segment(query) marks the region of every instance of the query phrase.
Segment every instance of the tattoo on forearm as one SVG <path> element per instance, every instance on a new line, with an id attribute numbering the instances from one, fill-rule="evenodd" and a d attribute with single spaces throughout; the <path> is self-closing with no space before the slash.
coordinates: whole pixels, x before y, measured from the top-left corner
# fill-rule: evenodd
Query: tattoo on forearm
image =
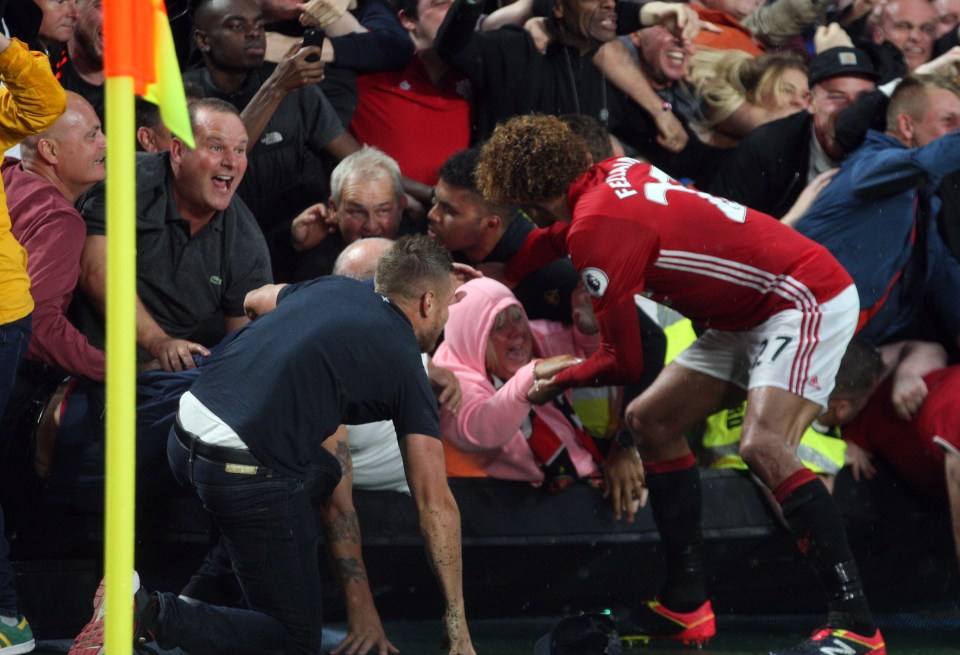
<path id="1" fill-rule="evenodd" d="M 336 446 L 336 451 L 335 455 L 341 466 L 342 470 L 344 476 L 352 474 L 352 459 L 350 454 L 349 445 L 343 441 L 339 441 Z"/>
<path id="2" fill-rule="evenodd" d="M 333 542 L 348 542 L 356 544 L 361 543 L 358 517 L 355 511 L 343 513 L 332 520 L 328 526 L 328 531 L 329 539 Z"/>
<path id="3" fill-rule="evenodd" d="M 364 569 L 357 558 L 347 558 L 335 557 L 334 564 L 339 575 L 342 581 L 346 583 L 351 582 L 364 582 L 367 580 Z"/>

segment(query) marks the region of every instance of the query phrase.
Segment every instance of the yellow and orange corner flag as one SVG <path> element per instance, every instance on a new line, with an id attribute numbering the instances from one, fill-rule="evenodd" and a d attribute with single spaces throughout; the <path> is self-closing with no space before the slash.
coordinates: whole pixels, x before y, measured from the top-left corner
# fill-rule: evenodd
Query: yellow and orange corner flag
<path id="1" fill-rule="evenodd" d="M 131 77 L 134 82 L 134 93 L 155 104 L 160 108 L 162 120 L 171 131 L 192 148 L 194 144 L 186 104 L 180 69 L 171 33 L 164 0 L 122 0 L 104 3 L 104 22 L 106 39 L 104 64 L 106 77 Z M 124 18 L 123 4 L 129 6 L 129 23 L 118 22 Z M 111 21 L 116 29 L 114 33 L 109 32 Z M 113 44 L 109 40 L 111 36 L 117 39 Z"/>
<path id="2" fill-rule="evenodd" d="M 177 59 L 163 0 L 112 0 L 103 3 L 104 59 L 107 154 L 106 207 L 107 258 L 106 309 L 106 451 L 105 550 L 106 605 L 105 648 L 110 652 L 126 652 L 133 643 L 131 607 L 134 558 L 136 439 L 136 199 L 134 94 L 138 94 L 158 105 L 167 128 L 192 148 L 194 143 Z"/>

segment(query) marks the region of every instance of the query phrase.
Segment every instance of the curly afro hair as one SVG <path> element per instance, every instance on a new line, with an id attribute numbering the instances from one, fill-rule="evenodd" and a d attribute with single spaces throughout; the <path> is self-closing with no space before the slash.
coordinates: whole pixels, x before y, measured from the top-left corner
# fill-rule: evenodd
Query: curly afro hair
<path id="1" fill-rule="evenodd" d="M 569 186 L 575 178 L 590 167 L 590 156 L 585 142 L 557 117 L 542 115 L 524 115 L 515 117 L 498 126 L 491 137 L 482 147 L 476 174 L 477 187 L 486 199 L 496 202 L 507 202 L 523 206 L 537 204 L 566 195 Z"/>

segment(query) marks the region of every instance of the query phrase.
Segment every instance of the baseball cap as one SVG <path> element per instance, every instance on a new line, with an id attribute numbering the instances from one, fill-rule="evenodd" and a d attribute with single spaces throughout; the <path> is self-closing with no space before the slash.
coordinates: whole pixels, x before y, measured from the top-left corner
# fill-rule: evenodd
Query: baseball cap
<path id="1" fill-rule="evenodd" d="M 845 46 L 839 46 L 827 50 L 814 56 L 808 67 L 808 83 L 810 87 L 831 77 L 853 75 L 864 76 L 876 82 L 879 76 L 869 55 L 861 49 Z"/>

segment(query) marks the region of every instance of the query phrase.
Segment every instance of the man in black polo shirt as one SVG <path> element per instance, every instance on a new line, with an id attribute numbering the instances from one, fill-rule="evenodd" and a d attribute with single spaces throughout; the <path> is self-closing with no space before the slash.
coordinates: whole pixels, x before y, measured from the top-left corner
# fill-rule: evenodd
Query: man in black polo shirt
<path id="1" fill-rule="evenodd" d="M 445 625 L 451 654 L 474 655 L 463 606 L 459 512 L 446 482 L 436 403 L 419 354 L 433 348 L 448 318 L 448 306 L 458 300 L 449 253 L 427 236 L 402 237 L 382 258 L 375 276 L 376 291 L 361 282 L 338 277 L 322 278 L 294 285 L 271 285 L 250 296 L 246 309 L 258 318 L 235 338 L 207 368 L 183 399 L 168 444 L 168 457 L 180 482 L 193 486 L 216 522 L 250 610 L 189 604 L 173 593 L 137 594 L 135 613 L 136 639 L 141 643 L 155 639 L 162 648 L 180 647 L 191 653 L 319 653 L 321 641 L 321 587 L 311 488 L 323 443 L 341 424 L 393 419 L 411 492 L 417 507 L 428 554 L 446 600 Z M 99 609 L 70 652 L 94 652 L 102 643 L 102 620 Z"/>
<path id="2" fill-rule="evenodd" d="M 203 58 L 204 68 L 186 72 L 184 79 L 202 86 L 204 95 L 228 101 L 241 111 L 250 136 L 250 170 L 237 192 L 250 208 L 265 234 L 277 229 L 285 230 L 287 222 L 311 205 L 328 197 L 329 160 L 336 162 L 360 148 L 359 144 L 344 128 L 335 111 L 317 85 L 324 75 L 324 63 L 308 59 L 320 55 L 320 47 L 310 46 L 288 54 L 277 64 L 264 63 L 266 48 L 263 11 L 258 0 L 202 0 L 196 5 L 194 39 Z"/>
<path id="3" fill-rule="evenodd" d="M 205 355 L 229 331 L 248 323 L 242 304 L 246 293 L 271 281 L 270 264 L 266 244 L 250 212 L 235 193 L 246 169 L 247 133 L 234 106 L 220 100 L 204 98 L 189 107 L 196 146 L 193 150 L 177 138 L 172 139 L 170 152 L 137 156 L 137 205 L 138 291 L 137 322 L 138 359 L 143 362 L 155 359 L 165 371 L 194 368 L 193 353 Z M 102 347 L 106 264 L 105 201 L 103 184 L 96 186 L 82 203 L 81 212 L 88 226 L 81 262 L 80 288 L 85 296 L 76 303 L 78 326 L 93 344 Z"/>

